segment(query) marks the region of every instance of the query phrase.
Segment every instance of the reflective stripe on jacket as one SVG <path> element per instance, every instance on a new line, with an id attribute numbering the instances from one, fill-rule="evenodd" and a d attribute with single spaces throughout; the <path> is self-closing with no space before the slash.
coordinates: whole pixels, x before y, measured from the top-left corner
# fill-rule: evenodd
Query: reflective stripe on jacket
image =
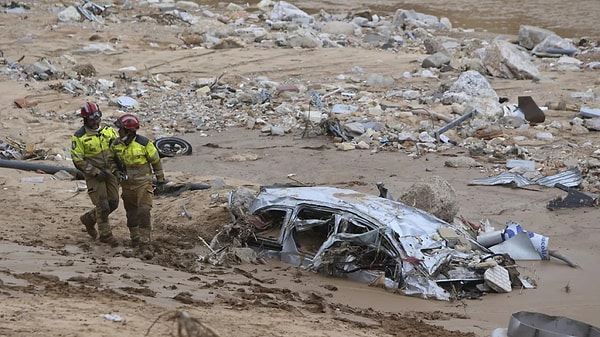
<path id="1" fill-rule="evenodd" d="M 125 166 L 128 179 L 122 185 L 134 184 L 151 180 L 154 174 L 159 182 L 164 181 L 164 175 L 158 151 L 155 146 L 148 138 L 136 134 L 134 141 L 127 145 L 120 141 L 113 142 L 111 149 L 114 155 L 119 157 Z"/>
<path id="2" fill-rule="evenodd" d="M 116 132 L 111 126 L 104 126 L 97 132 L 83 126 L 71 137 L 71 157 L 76 168 L 89 175 L 94 175 L 98 174 L 100 170 L 110 170 L 109 164 L 112 154 L 110 150 L 110 144 L 112 139 L 119 138 Z"/>

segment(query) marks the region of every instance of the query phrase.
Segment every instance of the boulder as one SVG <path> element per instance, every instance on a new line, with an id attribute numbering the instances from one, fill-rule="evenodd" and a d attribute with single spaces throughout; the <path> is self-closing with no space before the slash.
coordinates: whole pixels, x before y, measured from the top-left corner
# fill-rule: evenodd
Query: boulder
<path id="1" fill-rule="evenodd" d="M 552 35 L 557 35 L 552 31 L 534 26 L 522 25 L 519 27 L 518 40 L 519 45 L 529 50 L 533 49 L 536 45 L 543 41 L 547 36 Z"/>
<path id="2" fill-rule="evenodd" d="M 494 40 L 485 51 L 483 59 L 484 64 L 489 73 L 495 77 L 520 80 L 523 79 L 539 79 L 540 74 L 538 69 L 531 61 L 528 54 L 518 49 L 517 46 L 503 40 Z"/>
<path id="3" fill-rule="evenodd" d="M 404 203 L 432 214 L 445 221 L 451 223 L 458 212 L 459 208 L 455 190 L 446 180 L 439 176 L 432 176 L 423 179 L 411 186 L 398 200 Z"/>

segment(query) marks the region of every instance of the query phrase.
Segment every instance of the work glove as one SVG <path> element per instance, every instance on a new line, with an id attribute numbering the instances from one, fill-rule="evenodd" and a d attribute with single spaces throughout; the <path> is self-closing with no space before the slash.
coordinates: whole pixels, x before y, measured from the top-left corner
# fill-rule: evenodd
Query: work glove
<path id="1" fill-rule="evenodd" d="M 163 182 L 157 182 L 154 189 L 154 193 L 155 195 L 164 194 L 166 190 L 166 182 L 162 181 Z"/>
<path id="2" fill-rule="evenodd" d="M 128 177 L 126 173 L 120 171 L 116 171 L 115 174 L 114 174 L 119 184 L 122 183 L 128 179 Z"/>
<path id="3" fill-rule="evenodd" d="M 97 171 L 99 172 L 94 175 L 95 179 L 101 182 L 105 181 L 107 174 L 103 171 Z"/>

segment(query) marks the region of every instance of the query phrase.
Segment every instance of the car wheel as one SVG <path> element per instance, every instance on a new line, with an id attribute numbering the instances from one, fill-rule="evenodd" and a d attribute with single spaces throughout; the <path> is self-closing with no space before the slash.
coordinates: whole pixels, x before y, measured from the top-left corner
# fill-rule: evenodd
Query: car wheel
<path id="1" fill-rule="evenodd" d="M 158 151 L 160 157 L 174 157 L 188 155 L 192 155 L 192 146 L 186 141 L 182 139 L 175 137 L 164 137 L 157 139 L 154 143 Z"/>

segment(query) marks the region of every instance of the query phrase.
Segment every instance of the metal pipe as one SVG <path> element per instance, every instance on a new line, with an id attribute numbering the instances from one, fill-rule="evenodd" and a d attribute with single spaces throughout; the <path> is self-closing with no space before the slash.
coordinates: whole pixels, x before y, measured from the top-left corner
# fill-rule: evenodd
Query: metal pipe
<path id="1" fill-rule="evenodd" d="M 41 164 L 29 162 L 25 162 L 16 160 L 12 160 L 0 159 L 0 167 L 17 169 L 29 171 L 41 171 L 48 174 L 54 174 L 59 171 L 63 170 L 68 172 L 73 175 L 77 179 L 84 179 L 82 172 L 77 169 L 73 167 L 56 166 L 52 165 Z"/>
<path id="2" fill-rule="evenodd" d="M 435 137 L 439 142 L 439 136 L 452 128 L 466 120 L 471 118 L 473 115 L 473 111 L 471 111 L 452 121 L 446 125 L 436 131 L 435 132 Z"/>

